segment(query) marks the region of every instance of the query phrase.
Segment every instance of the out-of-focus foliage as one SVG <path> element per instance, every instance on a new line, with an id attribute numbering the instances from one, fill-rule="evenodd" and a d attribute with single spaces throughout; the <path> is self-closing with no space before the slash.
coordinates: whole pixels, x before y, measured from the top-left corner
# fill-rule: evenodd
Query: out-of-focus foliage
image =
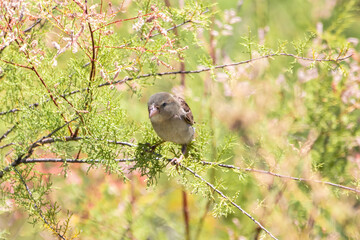
<path id="1" fill-rule="evenodd" d="M 4 171 L 1 180 L 0 239 L 54 239 L 60 234 L 69 239 L 261 239 L 270 237 L 228 200 L 240 206 L 279 239 L 359 239 L 360 205 L 358 193 L 315 181 L 330 182 L 356 189 L 360 188 L 360 70 L 359 38 L 360 4 L 354 0 L 290 1 L 286 0 L 226 1 L 164 0 L 122 1 L 9 1 L 0 1 L 0 136 L 12 129 L 0 141 L 0 168 L 4 169 L 11 164 L 16 165 Z M 182 164 L 197 173 L 225 195 L 227 200 L 185 168 L 173 166 L 168 160 L 180 156 L 180 146 L 166 142 L 155 149 L 151 146 L 159 141 L 148 120 L 146 103 L 149 96 L 157 91 L 167 91 L 183 96 L 191 107 L 196 123 L 196 138 Z M 22 163 L 14 160 L 39 159 L 62 159 L 60 163 Z M 158 73 L 206 69 L 211 69 L 200 73 L 174 74 Z M 237 166 L 237 169 L 205 164 L 201 161 Z M 218 65 L 229 64 L 248 60 L 248 62 L 228 67 L 212 68 Z M 283 176 L 297 177 L 314 181 L 297 181 Z M 70 163 L 75 159 L 82 159 L 83 163 Z M 187 210 L 189 219 L 183 219 Z"/>

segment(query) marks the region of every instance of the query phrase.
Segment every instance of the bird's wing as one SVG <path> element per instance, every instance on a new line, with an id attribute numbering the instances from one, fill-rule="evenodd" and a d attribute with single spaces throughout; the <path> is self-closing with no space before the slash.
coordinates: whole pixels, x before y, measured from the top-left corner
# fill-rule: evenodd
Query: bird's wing
<path id="1" fill-rule="evenodd" d="M 185 100 L 180 97 L 176 96 L 175 97 L 178 101 L 179 102 L 182 109 L 184 110 L 185 114 L 181 116 L 186 122 L 192 125 L 195 123 L 193 117 L 193 115 L 190 108 L 186 102 L 185 101 Z"/>

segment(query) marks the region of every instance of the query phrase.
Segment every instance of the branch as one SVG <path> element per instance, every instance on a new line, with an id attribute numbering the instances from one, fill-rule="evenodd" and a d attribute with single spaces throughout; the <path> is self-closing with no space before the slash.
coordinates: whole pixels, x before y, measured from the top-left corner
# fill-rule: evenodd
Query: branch
<path id="1" fill-rule="evenodd" d="M 274 53 L 247 60 L 234 63 L 219 65 L 210 68 L 206 68 L 198 70 L 182 71 L 167 72 L 157 73 L 151 73 L 140 75 L 136 77 L 126 77 L 120 80 L 115 81 L 111 82 L 105 82 L 96 86 L 99 88 L 106 86 L 125 83 L 125 82 L 148 77 L 163 76 L 167 75 L 186 74 L 193 74 L 210 71 L 210 70 L 217 69 L 225 68 L 235 66 L 249 63 L 263 59 L 280 56 L 285 56 L 303 60 L 305 61 L 326 62 L 333 62 L 338 63 L 347 59 L 351 57 L 354 54 L 351 54 L 342 58 L 332 59 L 316 59 L 308 58 L 297 56 L 293 54 L 281 53 Z M 61 95 L 61 97 L 68 96 L 81 92 L 86 91 L 90 88 L 84 88 L 82 89 L 75 90 L 66 94 Z M 16 108 L 6 111 L 0 112 L 0 115 L 4 115 L 10 113 L 14 113 L 22 110 L 18 108 Z M 38 107 L 40 103 L 34 103 L 29 105 L 29 107 Z M 48 98 L 45 102 L 49 102 Z M 57 99 L 56 97 L 53 99 Z"/>
<path id="2" fill-rule="evenodd" d="M 95 65 L 96 59 L 96 55 L 95 42 L 94 35 L 90 22 L 88 22 L 88 25 L 91 39 L 92 49 L 92 57 L 90 58 L 91 64 L 91 68 L 87 90 L 87 94 L 85 98 L 86 100 L 85 105 L 85 109 L 86 111 L 88 106 L 91 110 L 91 103 L 93 99 L 93 96 L 92 83 L 95 79 L 96 71 L 96 63 Z M 86 15 L 87 13 L 87 4 L 86 6 Z M 88 99 L 88 95 L 89 97 L 91 99 Z"/>
<path id="3" fill-rule="evenodd" d="M 311 182 L 318 183 L 331 186 L 336 187 L 350 191 L 360 194 L 360 190 L 353 188 L 330 182 L 317 180 L 315 179 L 310 179 L 294 177 L 275 173 L 268 171 L 249 168 L 242 168 L 231 165 L 223 164 L 221 164 L 213 162 L 201 161 L 202 164 L 206 165 L 210 165 L 222 167 L 231 169 L 235 169 L 243 171 L 259 173 L 264 174 L 271 175 L 276 177 L 289 179 L 301 182 Z"/>
<path id="4" fill-rule="evenodd" d="M 275 237 L 263 226 L 248 213 L 244 210 L 238 205 L 230 199 L 219 190 L 210 183 L 203 178 L 194 171 L 188 167 L 184 166 L 179 163 L 179 167 L 180 166 L 194 175 L 194 176 L 198 178 L 216 192 L 223 198 L 230 202 L 230 203 L 251 219 L 253 221 L 262 229 L 274 239 L 278 239 Z M 38 163 L 51 162 L 56 163 L 60 162 L 65 163 L 93 163 L 93 162 L 97 163 L 101 163 L 102 161 L 98 159 L 89 159 L 85 160 L 77 159 L 67 159 L 53 158 L 49 158 L 35 159 L 37 158 L 30 159 L 26 158 L 28 159 L 24 159 L 20 162 L 27 164 L 25 163 Z M 115 161 L 120 162 L 132 162 L 136 161 L 135 157 L 130 159 L 114 159 Z M 167 160 L 172 161 L 172 158 Z"/>
<path id="5" fill-rule="evenodd" d="M 26 159 L 32 155 L 33 151 L 36 147 L 41 146 L 41 142 L 45 139 L 49 138 L 54 134 L 69 124 L 79 118 L 77 117 L 67 122 L 61 126 L 57 128 L 45 136 L 44 136 L 30 145 L 26 153 L 22 154 L 8 166 L 3 169 L 4 170 L 0 171 L 0 178 L 2 178 L 5 172 L 9 172 L 12 167 L 15 167 L 19 165 L 23 159 Z"/>
<path id="6" fill-rule="evenodd" d="M 86 139 L 91 139 L 88 137 L 79 137 L 65 136 L 67 137 L 50 138 L 46 138 L 39 142 L 41 144 L 49 144 L 55 142 L 59 142 L 76 141 Z M 131 147 L 137 147 L 136 145 L 131 143 L 119 141 L 111 140 L 107 140 L 95 138 L 95 140 L 101 141 L 105 141 L 109 143 L 120 145 L 128 146 Z"/>
<path id="7" fill-rule="evenodd" d="M 85 159 L 87 160 L 81 159 L 70 159 L 52 158 L 39 158 L 41 159 L 33 158 L 27 158 L 29 159 L 24 159 L 23 158 L 22 163 L 26 164 L 29 163 L 85 163 L 89 164 L 94 163 L 101 163 L 104 162 L 98 159 Z M 134 158 L 130 158 L 128 159 L 114 159 L 114 161 L 121 163 L 129 162 L 133 162 L 137 160 Z"/>
<path id="8" fill-rule="evenodd" d="M 197 178 L 198 178 L 207 185 L 213 190 L 217 193 L 223 198 L 231 203 L 231 205 L 232 205 L 238 209 L 245 215 L 249 218 L 263 230 L 272 238 L 274 239 L 278 239 L 270 232 L 259 222 L 255 219 L 248 213 L 244 210 L 238 205 L 229 198 L 223 193 L 219 190 L 213 185 L 209 182 L 199 175 L 193 170 L 188 167 L 185 166 L 180 163 L 177 164 L 186 170 L 191 173 Z"/>
<path id="9" fill-rule="evenodd" d="M 7 148 L 5 147 L 11 146 L 16 144 L 14 143 L 10 143 L 0 146 L 0 149 Z"/>
<path id="10" fill-rule="evenodd" d="M 318 180 L 314 179 L 310 179 L 295 177 L 274 173 L 269 171 L 249 168 L 242 168 L 231 165 L 217 163 L 213 162 L 201 161 L 202 165 L 210 165 L 215 166 L 232 169 L 236 169 L 241 171 L 252 172 L 270 175 L 276 177 L 288 179 L 301 182 L 312 182 L 321 184 L 328 185 L 339 188 L 354 192 L 360 194 L 360 190 L 331 182 Z M 31 159 L 27 158 L 28 159 L 22 159 L 21 163 L 34 163 L 51 162 L 55 163 L 59 162 L 76 163 L 101 163 L 102 161 L 98 159 L 86 159 L 88 160 L 80 159 L 72 159 L 50 158 L 35 158 Z M 40 142 L 42 144 L 47 144 L 59 141 L 74 141 L 84 139 L 80 137 L 73 138 L 69 137 L 61 138 L 56 139 L 52 138 L 47 138 Z M 130 143 L 110 140 L 105 140 L 109 143 L 119 144 L 131 147 L 136 147 L 136 145 Z M 128 159 L 115 159 L 115 161 L 120 162 L 132 162 L 137 160 L 134 158 L 130 158 Z"/>
<path id="11" fill-rule="evenodd" d="M 32 67 L 16 63 L 1 59 L 0 60 L 1 61 L 5 63 L 13 65 L 19 67 L 32 70 Z"/>
<path id="12" fill-rule="evenodd" d="M 56 230 L 47 220 L 44 216 L 41 209 L 38 207 L 30 189 L 26 183 L 24 179 L 18 170 L 14 167 L 15 172 L 16 172 L 27 191 L 30 199 L 33 203 L 34 207 L 45 224 L 61 239 L 66 240 L 66 239 L 63 235 L 56 231 Z"/>
<path id="13" fill-rule="evenodd" d="M 48 135 L 35 142 L 30 146 L 27 154 L 26 155 L 24 154 L 18 157 L 15 161 L 10 164 L 11 165 L 6 167 L 1 171 L 0 172 L 0 178 L 2 178 L 5 172 L 6 172 L 10 171 L 11 167 L 13 167 L 17 166 L 21 163 L 40 162 L 66 162 L 64 161 L 71 163 L 88 163 L 86 162 L 88 161 L 75 159 L 76 160 L 66 159 L 43 159 L 45 160 L 37 159 L 31 160 L 31 162 L 28 158 L 32 155 L 33 149 L 39 146 L 56 142 L 61 142 L 76 141 L 84 139 L 91 139 L 87 137 L 75 137 L 69 136 L 56 138 L 52 138 L 51 135 L 52 135 L 57 131 L 61 129 L 59 128 Z M 96 139 L 94 140 L 105 141 L 108 143 L 132 147 L 137 147 L 137 145 L 131 143 L 119 141 L 111 140 Z M 17 143 L 10 143 L 3 146 L 0 146 L 0 149 L 4 148 L 8 146 L 14 145 Z M 61 126 L 61 128 L 65 127 L 65 126 L 79 117 L 76 117 L 76 118 L 72 120 L 65 125 Z M 99 160 L 90 160 L 93 162 L 102 162 Z"/>
<path id="14" fill-rule="evenodd" d="M 93 32 L 98 31 L 100 29 L 113 24 L 126 21 L 134 20 L 139 18 L 139 16 L 135 16 L 137 17 L 134 17 L 126 19 L 122 19 L 116 20 L 112 22 L 105 24 L 93 30 Z M 147 16 L 152 14 L 153 13 L 148 13 L 141 16 L 142 17 Z"/>
<path id="15" fill-rule="evenodd" d="M 41 76 L 37 70 L 34 65 L 33 65 L 31 69 L 37 76 L 47 91 L 52 101 L 56 107 L 60 110 L 61 110 L 59 105 L 56 100 L 57 100 L 56 96 L 55 98 L 52 92 L 45 82 L 43 78 Z M 65 115 L 61 112 L 60 113 L 60 114 L 63 118 L 65 122 L 66 123 L 68 121 Z M 70 126 L 71 125 L 66 124 L 71 135 L 73 135 L 73 132 Z M 70 120 L 69 124 L 71 122 Z"/>
<path id="16" fill-rule="evenodd" d="M 277 177 L 306 182 L 313 182 L 328 185 L 355 192 L 360 194 L 360 191 L 356 189 L 333 183 L 316 180 L 295 177 L 283 175 L 264 170 L 260 170 L 249 168 L 242 168 L 231 165 L 215 163 L 214 162 L 200 161 L 204 165 L 210 165 L 233 169 L 264 174 L 266 174 Z M 230 203 L 253 221 L 262 229 L 273 238 L 276 239 L 273 235 L 256 220 L 252 216 L 231 200 L 219 190 L 214 186 L 203 178 L 190 168 L 180 164 L 178 165 L 191 173 L 202 181 L 221 196 L 223 198 L 230 202 Z M 87 164 L 96 163 L 102 163 L 103 161 L 99 159 L 72 159 L 50 158 L 27 158 L 21 160 L 21 163 L 27 164 L 30 163 L 42 163 L 46 162 L 51 163 L 83 163 Z M 129 158 L 127 159 L 115 159 L 113 160 L 120 163 L 133 162 L 138 160 L 135 158 Z M 53 139 L 47 139 L 43 141 L 47 143 L 57 140 Z M 113 143 L 117 143 L 124 144 L 124 142 L 111 141 L 109 139 L 108 142 Z M 128 143 L 125 143 L 126 145 L 131 146 L 136 146 Z M 168 159 L 169 162 L 173 159 Z M 75 139 L 81 139 L 80 137 Z"/>
<path id="17" fill-rule="evenodd" d="M 88 137 L 80 137 L 67 136 L 63 137 L 51 138 L 46 138 L 40 141 L 39 144 L 39 145 L 50 144 L 56 142 L 63 142 L 76 141 L 86 139 L 91 139 Z M 137 145 L 127 142 L 118 141 L 112 140 L 107 140 L 95 138 L 95 140 L 102 141 L 106 141 L 106 142 L 114 144 L 127 146 L 132 147 L 137 147 Z M 16 143 L 12 142 L 13 143 L 9 143 L 2 146 L 0 146 L 0 150 L 9 146 L 16 145 Z"/>
<path id="18" fill-rule="evenodd" d="M 14 125 L 9 129 L 1 136 L 0 137 L 0 142 L 5 138 L 6 138 L 9 133 L 16 127 L 16 124 Z"/>
<path id="19" fill-rule="evenodd" d="M 38 18 L 33 24 L 23 31 L 25 33 L 31 31 L 34 27 L 40 23 L 42 19 L 40 18 Z"/>

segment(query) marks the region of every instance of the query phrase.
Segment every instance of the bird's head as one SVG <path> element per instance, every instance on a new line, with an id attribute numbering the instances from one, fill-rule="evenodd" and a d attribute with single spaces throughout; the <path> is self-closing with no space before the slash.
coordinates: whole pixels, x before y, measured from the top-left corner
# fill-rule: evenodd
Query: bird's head
<path id="1" fill-rule="evenodd" d="M 148 106 L 149 118 L 154 122 L 161 122 L 168 119 L 172 117 L 178 112 L 179 112 L 180 106 L 179 104 L 171 94 L 164 92 L 160 92 L 151 96 L 148 102 Z"/>

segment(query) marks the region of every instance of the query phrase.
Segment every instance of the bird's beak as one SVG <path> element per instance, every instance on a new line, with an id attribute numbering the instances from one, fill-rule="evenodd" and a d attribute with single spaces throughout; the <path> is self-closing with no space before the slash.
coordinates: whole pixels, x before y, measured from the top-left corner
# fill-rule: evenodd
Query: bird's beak
<path id="1" fill-rule="evenodd" d="M 149 107 L 149 118 L 151 118 L 155 115 L 159 113 L 159 112 L 158 108 L 153 105 Z"/>

